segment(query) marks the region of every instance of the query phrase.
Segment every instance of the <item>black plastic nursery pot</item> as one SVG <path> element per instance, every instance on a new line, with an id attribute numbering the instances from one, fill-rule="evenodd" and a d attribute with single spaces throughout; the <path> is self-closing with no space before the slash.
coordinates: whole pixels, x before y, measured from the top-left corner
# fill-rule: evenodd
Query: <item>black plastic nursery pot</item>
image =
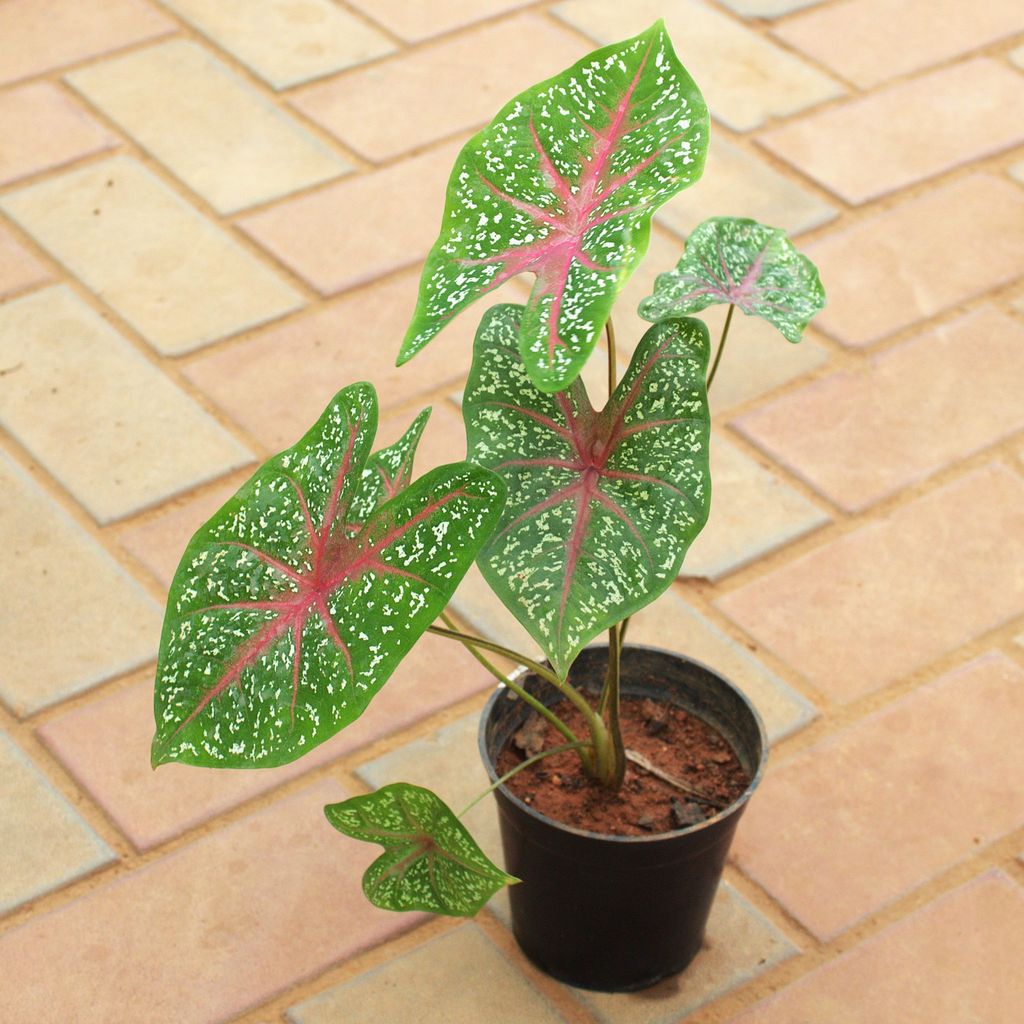
<path id="1" fill-rule="evenodd" d="M 763 773 L 768 750 L 764 726 L 752 704 L 735 686 L 703 664 L 661 649 L 630 644 L 621 651 L 621 691 L 624 696 L 637 696 L 677 705 L 717 729 L 732 748 L 751 783 L 733 804 L 698 825 L 650 836 L 612 836 L 569 827 L 540 814 L 502 786 L 496 792 L 506 871 L 522 880 L 509 889 L 514 936 L 526 956 L 547 974 L 572 986 L 605 991 L 638 991 L 683 970 L 699 951 L 712 904 L 736 826 Z M 531 712 L 524 702 L 503 686 L 492 695 L 483 713 L 479 733 L 479 748 L 492 782 L 497 780 L 495 761 Z M 607 646 L 592 646 L 581 652 L 569 675 L 575 686 L 596 690 L 607 664 Z M 548 706 L 557 703 L 560 694 L 548 683 L 524 673 L 519 682 Z"/>

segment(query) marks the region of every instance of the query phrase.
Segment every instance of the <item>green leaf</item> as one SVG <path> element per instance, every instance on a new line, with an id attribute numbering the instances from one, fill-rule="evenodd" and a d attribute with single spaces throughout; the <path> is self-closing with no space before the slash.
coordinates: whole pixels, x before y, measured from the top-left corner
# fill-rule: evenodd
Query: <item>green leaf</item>
<path id="1" fill-rule="evenodd" d="M 326 816 L 333 827 L 347 836 L 381 845 L 385 851 L 364 873 L 363 890 L 370 902 L 384 909 L 399 911 L 418 910 L 454 916 L 472 917 L 502 886 L 519 881 L 496 867 L 484 854 L 459 820 L 440 798 L 425 788 L 398 782 L 371 793 L 324 807 Z"/>
<path id="2" fill-rule="evenodd" d="M 487 582 L 543 649 L 558 673 L 564 676 L 578 652 L 599 633 L 646 605 L 667 588 L 678 572 L 687 549 L 706 521 L 710 500 L 708 448 L 710 426 L 705 381 L 709 345 L 707 327 L 695 319 L 666 320 L 649 329 L 637 347 L 629 368 L 604 410 L 595 412 L 579 379 L 565 392 L 549 396 L 534 388 L 514 347 L 523 307 L 505 304 L 488 311 L 480 325 L 464 402 L 470 460 L 493 470 L 507 482 L 509 497 L 496 530 L 481 550 L 478 562 Z"/>
<path id="3" fill-rule="evenodd" d="M 361 475 L 359 487 L 353 497 L 349 513 L 351 519 L 362 522 L 386 501 L 408 486 L 412 478 L 412 469 L 415 452 L 431 411 L 428 407 L 420 412 L 403 436 L 393 444 L 377 451 L 368 459 Z"/>
<path id="4" fill-rule="evenodd" d="M 498 517 L 505 487 L 493 474 L 464 462 L 440 467 L 376 506 L 364 499 L 365 518 L 355 513 L 377 422 L 377 401 L 372 385 L 350 385 L 334 398 L 316 425 L 293 447 L 271 459 L 192 537 L 170 589 L 156 677 L 153 765 L 173 760 L 216 767 L 271 767 L 294 760 L 356 719 L 418 638 L 443 609 Z M 394 451 L 385 449 L 368 463 L 395 466 Z M 401 442 L 410 458 L 417 425 Z M 409 476 L 400 457 L 391 480 Z"/>
<path id="5" fill-rule="evenodd" d="M 816 267 L 808 258 L 799 253 L 782 230 L 769 227 L 751 219 L 720 217 L 707 220 L 696 227 L 687 240 L 684 254 L 675 269 L 658 276 L 653 294 L 641 302 L 638 313 L 650 322 L 692 313 L 716 303 L 732 303 L 747 315 L 758 316 L 772 324 L 791 342 L 799 342 L 806 324 L 825 306 L 825 295 Z"/>
<path id="6" fill-rule="evenodd" d="M 411 358 L 466 306 L 522 271 L 537 277 L 517 336 L 520 353 L 536 386 L 547 393 L 563 389 L 578 375 L 605 323 L 616 296 L 647 249 L 651 215 L 660 204 L 700 178 L 707 146 L 708 114 L 701 94 L 677 58 L 661 21 L 639 36 L 597 50 L 562 73 L 521 93 L 461 149 L 451 176 L 441 233 L 425 263 L 417 307 L 399 356 L 399 364 Z"/>

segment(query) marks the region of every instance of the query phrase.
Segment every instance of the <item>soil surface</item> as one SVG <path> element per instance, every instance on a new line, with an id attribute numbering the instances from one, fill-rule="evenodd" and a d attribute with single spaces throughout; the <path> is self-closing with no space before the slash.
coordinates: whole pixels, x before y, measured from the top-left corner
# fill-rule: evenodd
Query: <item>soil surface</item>
<path id="1" fill-rule="evenodd" d="M 750 781 L 727 742 L 713 727 L 681 708 L 657 703 L 647 698 L 626 698 L 621 701 L 620 716 L 625 749 L 637 752 L 664 773 L 707 796 L 707 801 L 655 776 L 633 762 L 627 762 L 624 784 L 618 793 L 610 792 L 584 776 L 577 753 L 569 751 L 548 757 L 519 772 L 505 784 L 519 799 L 552 819 L 574 827 L 603 834 L 637 836 L 667 832 L 697 824 L 739 798 Z M 564 744 L 565 740 L 545 719 L 533 711 L 524 726 L 516 733 L 498 759 L 499 776 L 534 754 Z M 552 709 L 582 739 L 587 733 L 580 713 L 564 699 Z"/>

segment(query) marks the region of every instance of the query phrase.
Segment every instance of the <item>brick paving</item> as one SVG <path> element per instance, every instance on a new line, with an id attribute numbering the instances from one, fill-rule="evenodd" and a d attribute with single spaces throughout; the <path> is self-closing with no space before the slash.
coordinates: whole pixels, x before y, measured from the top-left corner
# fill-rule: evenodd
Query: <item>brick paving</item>
<path id="1" fill-rule="evenodd" d="M 1011 0 L 969 6 L 952 0 L 446 0 L 3 0 L 0 4 L 0 585 L 0 1019 L 5 1023 L 323 1024 L 355 1020 L 601 1024 L 763 1024 L 1013 1020 L 1023 1002 L 1024 810 L 1020 797 L 1024 659 L 1024 144 L 1024 16 Z M 403 776 L 467 801 L 481 780 L 474 727 L 489 682 L 462 649 L 424 640 L 361 721 L 307 759 L 279 770 L 220 774 L 173 765 L 149 772 L 153 669 L 164 593 L 188 536 L 266 456 L 293 442 L 341 385 L 370 378 L 382 393 L 381 440 L 394 440 L 422 405 L 433 405 L 419 468 L 457 458 L 463 443 L 457 408 L 476 316 L 470 312 L 404 369 L 392 367 L 457 146 L 515 91 L 662 15 L 715 118 L 707 176 L 657 215 L 647 261 L 626 287 L 617 323 L 624 360 L 641 332 L 627 311 L 678 258 L 685 233 L 706 215 L 747 215 L 787 228 L 820 266 L 830 305 L 796 348 L 758 322 L 739 316 L 716 384 L 713 517 L 669 595 L 637 617 L 631 637 L 691 653 L 738 681 L 761 708 L 775 746 L 766 780 L 742 824 L 702 952 L 687 974 L 640 995 L 610 997 L 570 990 L 537 973 L 516 950 L 501 896 L 472 923 L 379 913 L 362 900 L 357 876 L 374 851 L 341 838 L 322 821 L 320 805 Z M 473 570 L 453 603 L 462 620 L 498 639 L 530 646 Z M 489 849 L 498 842 L 487 802 L 470 813 Z M 522 282 L 511 282 L 499 299 L 521 301 Z M 599 354 L 585 376 L 600 389 Z"/>

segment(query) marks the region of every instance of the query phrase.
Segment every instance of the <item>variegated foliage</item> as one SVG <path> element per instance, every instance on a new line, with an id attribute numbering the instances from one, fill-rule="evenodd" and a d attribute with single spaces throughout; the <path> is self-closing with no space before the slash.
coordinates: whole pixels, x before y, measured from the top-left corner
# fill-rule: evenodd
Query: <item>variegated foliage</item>
<path id="1" fill-rule="evenodd" d="M 268 461 L 195 535 L 183 555 L 169 594 L 156 677 L 154 765 L 172 760 L 217 767 L 275 766 L 297 758 L 357 718 L 406 653 L 444 607 L 494 525 L 504 498 L 504 484 L 488 471 L 462 462 L 440 468 L 409 485 L 414 450 L 426 417 L 422 414 L 399 443 L 370 456 L 378 416 L 375 389 L 365 382 L 341 390 L 312 429 L 295 446 Z"/>
<path id="2" fill-rule="evenodd" d="M 710 498 L 708 447 L 710 425 L 705 384 L 709 332 L 698 319 L 667 320 L 649 329 L 637 347 L 631 365 L 604 410 L 593 410 L 581 379 L 565 392 L 547 395 L 533 387 L 515 345 L 524 310 L 519 305 L 494 306 L 485 316 L 476 338 L 474 360 L 463 402 L 471 460 L 495 470 L 508 484 L 509 497 L 496 530 L 477 559 L 487 582 L 545 651 L 556 671 L 564 676 L 579 650 L 599 633 L 649 603 L 665 589 L 678 572 L 688 546 L 707 520 Z"/>
<path id="3" fill-rule="evenodd" d="M 806 324 L 825 306 L 825 295 L 816 267 L 808 258 L 799 253 L 782 230 L 769 227 L 751 219 L 720 217 L 707 220 L 696 227 L 687 240 L 684 254 L 675 269 L 658 276 L 653 294 L 641 302 L 638 313 L 651 322 L 696 312 L 714 303 L 731 303 L 748 315 L 761 317 L 773 325 L 791 342 L 799 342 Z"/>
<path id="4" fill-rule="evenodd" d="M 455 916 L 473 916 L 501 886 L 518 881 L 497 868 L 483 853 L 453 812 L 431 791 L 406 783 L 396 783 L 371 793 L 324 807 L 327 819 L 337 830 L 351 837 L 383 846 L 385 852 L 365 870 L 362 889 L 374 905 L 394 911 L 419 910 Z"/>
<path id="5" fill-rule="evenodd" d="M 418 304 L 399 356 L 399 364 L 414 356 L 460 310 L 517 274 L 530 271 L 537 277 L 517 337 L 521 355 L 536 386 L 547 393 L 563 389 L 578 375 L 606 321 L 614 299 L 647 248 L 651 213 L 666 200 L 699 178 L 704 165 L 709 119 L 701 94 L 677 58 L 661 21 L 640 35 L 596 51 L 562 73 L 520 94 L 461 150 L 451 176 L 441 231 L 422 274 Z"/>

